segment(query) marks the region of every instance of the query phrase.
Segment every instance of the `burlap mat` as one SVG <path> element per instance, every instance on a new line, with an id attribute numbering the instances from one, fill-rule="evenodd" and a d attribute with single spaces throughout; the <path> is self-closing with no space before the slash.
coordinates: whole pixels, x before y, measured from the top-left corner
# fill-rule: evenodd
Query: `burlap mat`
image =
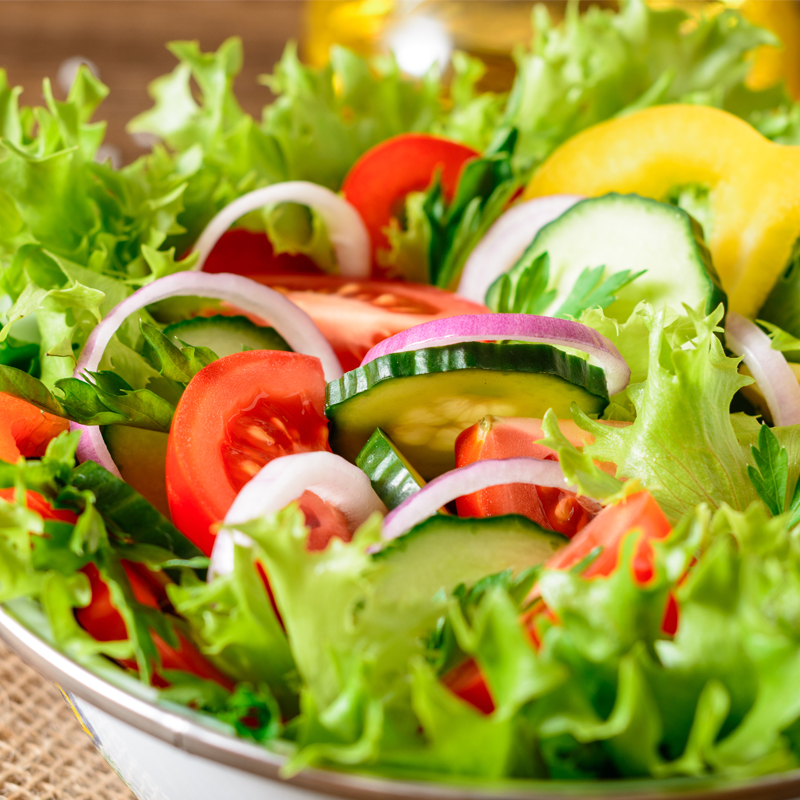
<path id="1" fill-rule="evenodd" d="M 132 795 L 96 750 L 56 688 L 26 666 L 0 642 L 0 799 L 5 800 L 135 800 Z"/>

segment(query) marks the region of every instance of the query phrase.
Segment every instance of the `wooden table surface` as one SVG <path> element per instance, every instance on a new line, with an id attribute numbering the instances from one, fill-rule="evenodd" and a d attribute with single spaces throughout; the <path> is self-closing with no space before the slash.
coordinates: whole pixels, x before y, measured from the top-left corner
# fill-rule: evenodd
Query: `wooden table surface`
<path id="1" fill-rule="evenodd" d="M 97 66 L 100 78 L 110 87 L 110 94 L 96 115 L 109 123 L 106 141 L 120 149 L 125 164 L 144 151 L 125 131 L 125 123 L 133 116 L 151 106 L 146 87 L 151 80 L 172 70 L 177 63 L 164 44 L 175 39 L 197 39 L 205 51 L 215 49 L 227 37 L 237 35 L 244 41 L 245 63 L 236 85 L 237 98 L 247 111 L 257 117 L 272 95 L 256 82 L 258 75 L 271 72 L 287 40 L 301 38 L 304 0 L 97 0 L 5 0 L 0 3 L 0 68 L 6 68 L 9 84 L 23 86 L 22 102 L 29 105 L 42 104 L 42 79 L 49 76 L 56 87 L 56 97 L 64 97 L 64 90 L 55 85 L 59 67 L 64 60 L 78 56 L 87 58 Z"/>

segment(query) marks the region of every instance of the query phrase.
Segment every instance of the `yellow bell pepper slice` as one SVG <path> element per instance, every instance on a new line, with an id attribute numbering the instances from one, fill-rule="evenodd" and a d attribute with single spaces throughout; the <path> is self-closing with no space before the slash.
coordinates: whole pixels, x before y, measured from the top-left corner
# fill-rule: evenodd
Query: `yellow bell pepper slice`
<path id="1" fill-rule="evenodd" d="M 527 199 L 550 194 L 568 193 L 597 196 L 612 192 L 632 193 L 663 200 L 672 188 L 695 184 L 708 187 L 712 224 L 707 236 L 712 259 L 733 310 L 750 317 L 755 316 L 788 261 L 800 232 L 800 146 L 786 146 L 772 143 L 739 118 L 718 109 L 689 105 L 673 105 L 654 107 L 589 128 L 562 145 L 538 170 L 524 193 Z"/>

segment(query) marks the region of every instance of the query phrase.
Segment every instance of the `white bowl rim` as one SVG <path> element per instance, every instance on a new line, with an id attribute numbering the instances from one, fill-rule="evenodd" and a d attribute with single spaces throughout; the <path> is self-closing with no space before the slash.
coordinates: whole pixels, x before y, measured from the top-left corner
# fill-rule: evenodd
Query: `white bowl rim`
<path id="1" fill-rule="evenodd" d="M 324 769 L 307 769 L 289 778 L 281 777 L 280 770 L 288 759 L 252 742 L 213 729 L 190 717 L 190 710 L 184 715 L 132 694 L 93 673 L 50 645 L 20 622 L 0 604 L 0 637 L 23 661 L 64 690 L 131 726 L 188 753 L 261 777 L 329 795 L 358 800 L 456 800 L 461 797 L 479 800 L 560 800 L 596 797 L 611 800 L 727 800 L 789 800 L 800 797 L 800 769 L 746 781 L 722 783 L 718 778 L 593 782 L 520 781 L 519 789 L 507 783 L 497 787 L 465 778 L 462 783 L 440 783 L 415 780 L 399 780 Z"/>

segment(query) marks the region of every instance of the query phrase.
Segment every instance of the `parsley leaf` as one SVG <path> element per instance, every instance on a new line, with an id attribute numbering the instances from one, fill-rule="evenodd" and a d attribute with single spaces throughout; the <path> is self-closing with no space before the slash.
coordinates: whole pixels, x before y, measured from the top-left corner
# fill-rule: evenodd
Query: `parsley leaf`
<path id="1" fill-rule="evenodd" d="M 558 294 L 555 288 L 547 290 L 550 274 L 548 253 L 535 254 L 535 238 L 513 267 L 494 281 L 487 292 L 485 302 L 494 311 L 500 313 L 544 314 Z M 562 318 L 579 316 L 584 311 L 594 308 L 605 308 L 616 300 L 616 293 L 645 272 L 636 273 L 626 270 L 614 273 L 604 278 L 606 266 L 586 267 L 576 281 L 571 291 L 554 316 Z"/>
<path id="2" fill-rule="evenodd" d="M 759 496 L 774 516 L 781 514 L 785 511 L 788 485 L 788 453 L 769 426 L 763 423 L 759 432 L 757 446 L 751 446 L 751 450 L 756 466 L 747 465 L 747 473 Z M 792 505 L 800 502 L 796 486 Z M 795 509 L 795 517 L 800 512 Z"/>
<path id="3" fill-rule="evenodd" d="M 635 273 L 628 270 L 613 273 L 604 279 L 605 266 L 591 267 L 585 268 L 575 283 L 570 293 L 555 315 L 560 318 L 571 317 L 578 317 L 583 311 L 594 308 L 599 308 L 603 309 L 610 305 L 617 299 L 616 293 L 621 289 L 643 274 L 646 270 Z"/>

